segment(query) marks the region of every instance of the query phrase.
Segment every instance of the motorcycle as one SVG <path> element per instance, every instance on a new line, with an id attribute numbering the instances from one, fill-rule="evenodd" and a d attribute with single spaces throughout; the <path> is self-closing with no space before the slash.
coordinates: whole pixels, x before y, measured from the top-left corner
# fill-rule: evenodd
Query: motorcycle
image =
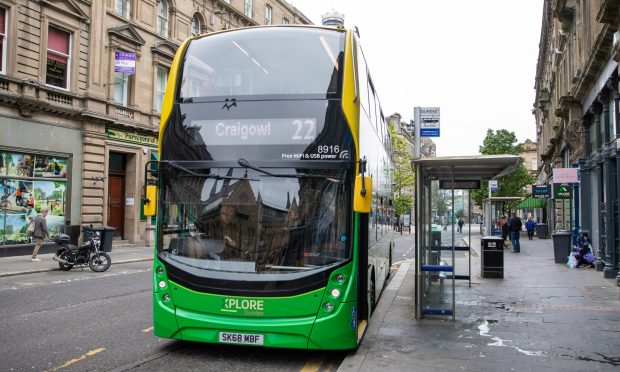
<path id="1" fill-rule="evenodd" d="M 83 245 L 77 246 L 70 244 L 70 237 L 64 233 L 54 237 L 54 241 L 59 247 L 53 259 L 58 262 L 61 270 L 68 271 L 77 265 L 82 266 L 88 265 L 93 272 L 104 272 L 111 266 L 111 260 L 108 254 L 100 250 L 101 241 L 99 237 L 94 235 L 87 237 Z"/>

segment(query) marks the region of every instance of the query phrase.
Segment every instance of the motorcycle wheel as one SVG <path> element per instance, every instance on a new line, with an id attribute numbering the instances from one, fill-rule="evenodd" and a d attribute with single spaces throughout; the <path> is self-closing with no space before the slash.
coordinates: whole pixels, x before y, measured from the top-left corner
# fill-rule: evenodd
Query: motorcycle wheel
<path id="1" fill-rule="evenodd" d="M 59 264 L 60 270 L 64 271 L 68 271 L 72 269 L 73 265 L 69 264 L 65 264 L 61 262 L 59 262 Z M 60 259 L 67 260 L 68 258 L 68 252 L 66 251 L 64 252 L 63 252 L 58 256 Z"/>
<path id="2" fill-rule="evenodd" d="M 94 255 L 90 258 L 89 262 L 89 266 L 93 272 L 104 272 L 110 267 L 111 263 L 111 259 L 107 253 L 100 252 L 100 253 Z"/>

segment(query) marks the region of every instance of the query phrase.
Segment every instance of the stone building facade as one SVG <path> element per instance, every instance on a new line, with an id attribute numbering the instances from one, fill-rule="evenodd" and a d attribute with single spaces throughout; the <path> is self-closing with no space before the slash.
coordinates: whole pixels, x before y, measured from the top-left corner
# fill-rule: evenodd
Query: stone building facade
<path id="1" fill-rule="evenodd" d="M 618 76 L 618 62 L 620 58 L 619 30 L 620 22 L 620 0 L 545 0 L 535 86 L 536 92 L 533 113 L 536 119 L 539 163 L 539 183 L 552 183 L 554 169 L 561 168 L 578 167 L 579 183 L 573 184 L 573 197 L 571 201 L 557 201 L 548 204 L 548 215 L 556 219 L 550 222 L 550 226 L 574 228 L 575 234 L 579 229 L 589 231 L 597 258 L 596 267 L 608 278 L 617 277 L 618 269 L 620 222 L 618 215 L 618 199 L 620 188 L 620 142 L 618 138 L 620 131 Z"/>
<path id="2" fill-rule="evenodd" d="M 115 235 L 131 243 L 148 242 L 149 220 L 141 214 L 142 186 L 146 161 L 157 159 L 157 141 L 160 111 L 168 73 L 177 48 L 190 36 L 233 28 L 267 24 L 311 24 L 308 18 L 285 0 L 0 0 L 1 65 L 0 74 L 0 178 L 3 187 L 4 223 L 10 226 L 0 237 L 0 247 L 25 243 L 24 217 L 46 207 L 53 209 L 53 222 L 60 232 L 63 225 L 107 225 L 115 228 Z M 34 206 L 24 204 L 15 193 L 34 196 Z M 54 175 L 54 167 L 62 169 Z"/>

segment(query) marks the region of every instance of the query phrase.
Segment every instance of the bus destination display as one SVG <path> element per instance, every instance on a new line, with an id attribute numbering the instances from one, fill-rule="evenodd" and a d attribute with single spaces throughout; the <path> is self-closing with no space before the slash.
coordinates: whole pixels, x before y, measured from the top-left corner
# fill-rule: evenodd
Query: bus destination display
<path id="1" fill-rule="evenodd" d="M 206 145 L 274 145 L 295 144 L 306 145 L 311 143 L 316 139 L 318 130 L 316 118 L 280 118 L 276 119 L 247 119 L 225 120 L 202 120 L 192 121 L 192 127 L 200 127 L 199 132 Z"/>

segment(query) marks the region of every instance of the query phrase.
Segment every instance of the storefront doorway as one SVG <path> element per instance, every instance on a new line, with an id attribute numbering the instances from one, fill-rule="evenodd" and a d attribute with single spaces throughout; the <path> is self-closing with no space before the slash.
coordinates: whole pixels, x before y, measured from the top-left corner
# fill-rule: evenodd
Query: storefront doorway
<path id="1" fill-rule="evenodd" d="M 121 153 L 110 152 L 108 162 L 109 166 L 108 173 L 108 197 L 107 220 L 107 226 L 115 228 L 114 236 L 122 239 L 124 235 L 125 205 L 125 194 L 126 160 L 126 155 Z"/>

